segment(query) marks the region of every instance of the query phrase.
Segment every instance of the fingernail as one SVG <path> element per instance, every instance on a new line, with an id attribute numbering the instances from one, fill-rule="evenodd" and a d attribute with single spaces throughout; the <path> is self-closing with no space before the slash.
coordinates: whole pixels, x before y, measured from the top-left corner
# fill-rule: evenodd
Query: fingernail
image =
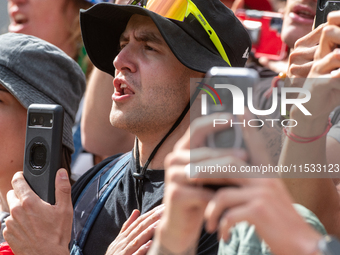
<path id="1" fill-rule="evenodd" d="M 60 169 L 59 171 L 59 175 L 61 179 L 66 180 L 68 180 L 68 175 L 66 170 L 64 169 Z"/>
<path id="2" fill-rule="evenodd" d="M 130 214 L 136 213 L 134 212 L 139 212 L 139 210 L 138 209 L 134 209 L 132 213 Z"/>

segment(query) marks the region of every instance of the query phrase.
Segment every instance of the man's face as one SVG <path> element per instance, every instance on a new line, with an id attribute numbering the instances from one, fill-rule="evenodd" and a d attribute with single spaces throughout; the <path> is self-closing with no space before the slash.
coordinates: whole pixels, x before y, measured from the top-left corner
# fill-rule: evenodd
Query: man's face
<path id="1" fill-rule="evenodd" d="M 120 46 L 121 50 L 114 60 L 114 65 L 116 69 L 114 82 L 115 91 L 112 97 L 113 101 L 110 117 L 111 124 L 116 127 L 125 129 L 134 134 L 139 136 L 143 134 L 155 135 L 158 132 L 168 131 L 171 126 L 177 119 L 189 101 L 190 93 L 189 85 L 190 83 L 190 77 L 201 77 L 201 74 L 189 69 L 179 62 L 170 49 L 164 40 L 156 26 L 149 17 L 138 15 L 133 15 L 127 25 L 127 26 L 120 39 Z"/>
<path id="2" fill-rule="evenodd" d="M 281 38 L 291 48 L 293 48 L 296 41 L 300 38 L 311 32 L 314 20 L 316 9 L 317 0 L 288 0 L 286 6 L 284 14 L 284 18 Z"/>

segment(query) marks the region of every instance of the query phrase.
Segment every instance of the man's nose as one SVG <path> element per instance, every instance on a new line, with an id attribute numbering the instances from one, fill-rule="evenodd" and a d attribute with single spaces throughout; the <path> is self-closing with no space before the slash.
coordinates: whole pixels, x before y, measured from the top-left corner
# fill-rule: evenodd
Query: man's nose
<path id="1" fill-rule="evenodd" d="M 136 52 L 132 46 L 127 45 L 122 49 L 116 57 L 113 62 L 113 64 L 117 71 L 123 71 L 136 72 L 137 68 L 136 59 L 137 61 L 137 55 L 134 53 Z"/>

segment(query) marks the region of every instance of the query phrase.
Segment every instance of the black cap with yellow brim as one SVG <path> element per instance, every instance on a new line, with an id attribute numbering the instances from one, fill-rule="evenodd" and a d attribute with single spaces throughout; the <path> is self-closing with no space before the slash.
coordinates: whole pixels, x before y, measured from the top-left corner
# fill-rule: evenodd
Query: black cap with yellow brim
<path id="1" fill-rule="evenodd" d="M 138 14 L 150 17 L 156 25 L 164 39 L 173 53 L 182 64 L 193 70 L 205 73 L 213 66 L 230 66 L 221 56 L 207 33 L 195 17 L 191 14 L 183 21 L 179 21 L 166 18 L 140 6 L 128 5 L 119 5 L 108 3 L 100 3 L 85 11 L 81 9 L 80 20 L 83 40 L 85 47 L 90 59 L 97 68 L 114 76 L 114 71 L 113 60 L 119 52 L 119 38 L 124 31 L 130 18 L 134 14 Z M 232 66 L 235 67 L 241 67 L 245 65 L 251 45 L 251 43 L 248 33 L 232 11 L 226 7 L 218 0 L 192 0 L 204 16 L 206 20 L 214 30 L 219 38 Z"/>

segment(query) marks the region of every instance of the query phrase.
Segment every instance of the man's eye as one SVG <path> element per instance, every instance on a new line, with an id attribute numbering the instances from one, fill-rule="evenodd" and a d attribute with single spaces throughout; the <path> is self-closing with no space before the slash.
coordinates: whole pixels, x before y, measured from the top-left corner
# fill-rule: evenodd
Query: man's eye
<path id="1" fill-rule="evenodd" d="M 155 49 L 147 45 L 145 45 L 145 48 L 146 50 L 155 51 Z"/>
<path id="2" fill-rule="evenodd" d="M 119 47 L 118 51 L 120 51 L 128 44 L 126 43 L 122 44 L 120 44 Z"/>

